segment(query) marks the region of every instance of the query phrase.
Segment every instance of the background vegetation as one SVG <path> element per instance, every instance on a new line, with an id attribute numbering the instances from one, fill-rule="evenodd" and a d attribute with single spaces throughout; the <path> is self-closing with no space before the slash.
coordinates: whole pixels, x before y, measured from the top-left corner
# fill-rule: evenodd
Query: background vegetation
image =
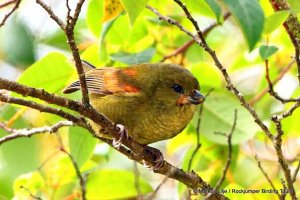
<path id="1" fill-rule="evenodd" d="M 153 145 L 162 151 L 166 160 L 185 171 L 194 171 L 206 182 L 213 187 L 227 192 L 224 196 L 234 199 L 295 199 L 299 192 L 299 156 L 300 150 L 299 123 L 300 117 L 299 106 L 299 51 L 300 29 L 298 18 L 300 7 L 298 0 L 227 0 L 223 1 L 209 0 L 182 0 L 192 16 L 197 22 L 208 45 L 216 54 L 210 53 L 200 34 L 196 35 L 195 26 L 186 16 L 181 1 L 159 0 L 119 0 L 89 0 L 84 3 L 74 30 L 75 40 L 79 49 L 81 59 L 86 60 L 98 67 L 122 67 L 138 63 L 170 62 L 179 64 L 189 69 L 197 78 L 201 84 L 201 92 L 207 95 L 207 99 L 185 130 L 176 137 Z M 18 133 L 18 129 L 51 126 L 61 121 L 61 117 L 26 107 L 8 103 L 0 102 L 0 190 L 0 199 L 134 199 L 138 197 L 142 199 L 183 199 L 204 198 L 195 191 L 190 190 L 183 184 L 172 179 L 166 179 L 168 174 L 158 175 L 129 159 L 106 144 L 93 137 L 88 130 L 75 126 L 51 129 L 56 134 L 38 134 L 28 138 L 14 138 L 8 141 L 5 135 Z M 61 29 L 41 6 L 41 1 L 20 0 L 0 1 L 1 26 L 0 31 L 0 76 L 34 88 L 42 88 L 51 93 L 80 101 L 81 93 L 66 96 L 62 94 L 62 89 L 77 78 L 77 72 L 72 61 L 72 52 L 67 42 L 68 32 Z M 65 1 L 54 0 L 45 2 L 65 24 L 66 15 L 75 13 L 76 1 Z M 236 194 L 231 189 L 243 191 L 250 190 L 261 190 L 255 194 Z M 25 98 L 44 105 L 48 104 L 38 99 Z M 0 90 L 0 96 L 8 96 L 7 90 Z M 10 93 L 12 97 L 26 99 L 19 94 Z M 263 193 L 261 189 L 272 190 L 272 193 Z M 179 29 L 178 24 L 185 28 L 185 32 Z M 176 20 L 175 25 L 166 16 Z M 250 111 L 254 107 L 256 118 Z M 20 130 L 23 137 L 26 130 Z M 285 195 L 283 189 L 290 192 Z M 86 192 L 83 198 L 83 188 Z M 70 110 L 62 109 L 73 114 Z M 12 15 L 6 15 L 12 11 Z"/>

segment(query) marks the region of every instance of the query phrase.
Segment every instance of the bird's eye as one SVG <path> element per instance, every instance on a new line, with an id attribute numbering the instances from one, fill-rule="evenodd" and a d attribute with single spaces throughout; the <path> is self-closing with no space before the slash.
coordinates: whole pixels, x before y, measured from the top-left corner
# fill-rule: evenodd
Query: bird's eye
<path id="1" fill-rule="evenodd" d="M 184 89 L 182 88 L 183 87 L 177 84 L 174 84 L 172 87 L 172 88 L 176 93 L 183 94 L 184 93 Z"/>

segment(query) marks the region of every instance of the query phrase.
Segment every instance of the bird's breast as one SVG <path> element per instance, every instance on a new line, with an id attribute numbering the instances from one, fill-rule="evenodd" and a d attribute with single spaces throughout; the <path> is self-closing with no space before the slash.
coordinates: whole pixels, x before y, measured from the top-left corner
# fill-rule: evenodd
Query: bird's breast
<path id="1" fill-rule="evenodd" d="M 159 141 L 168 139 L 173 137 L 180 133 L 184 129 L 191 119 L 194 113 L 195 109 L 195 105 L 190 105 L 188 106 L 182 107 L 175 109 L 169 109 L 171 110 L 165 109 L 157 110 L 154 112 L 145 112 L 143 117 L 141 117 L 139 121 L 133 129 L 132 132 L 132 136 L 139 142 L 145 144 L 153 143 Z"/>

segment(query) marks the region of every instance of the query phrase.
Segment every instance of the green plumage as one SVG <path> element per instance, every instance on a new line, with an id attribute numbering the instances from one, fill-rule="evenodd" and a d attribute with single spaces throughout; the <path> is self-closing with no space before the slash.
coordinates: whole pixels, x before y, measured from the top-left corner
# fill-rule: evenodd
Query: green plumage
<path id="1" fill-rule="evenodd" d="M 171 138 L 175 136 L 183 130 L 191 119 L 196 109 L 196 104 L 203 102 L 203 98 L 195 103 L 189 101 L 193 96 L 195 92 L 199 90 L 199 84 L 195 77 L 187 70 L 179 66 L 172 64 L 159 63 L 157 64 L 143 64 L 131 66 L 123 69 L 114 69 L 108 68 L 110 74 L 102 75 L 102 83 L 100 90 L 103 92 L 90 93 L 91 102 L 94 108 L 105 115 L 115 123 L 124 125 L 128 132 L 128 134 L 141 144 L 147 144 Z M 174 84 L 182 87 L 183 91 L 174 91 Z M 93 74 L 96 69 L 87 72 L 87 78 L 89 78 L 89 74 Z M 88 82 L 89 91 L 94 85 Z M 100 127 L 93 124 L 94 129 L 100 130 Z M 107 134 L 98 133 L 107 138 Z M 136 91 L 129 92 L 132 87 Z M 124 88 L 124 91 L 119 91 L 119 88 Z M 129 87 L 129 91 L 125 90 Z M 106 73 L 104 68 L 103 73 Z"/>

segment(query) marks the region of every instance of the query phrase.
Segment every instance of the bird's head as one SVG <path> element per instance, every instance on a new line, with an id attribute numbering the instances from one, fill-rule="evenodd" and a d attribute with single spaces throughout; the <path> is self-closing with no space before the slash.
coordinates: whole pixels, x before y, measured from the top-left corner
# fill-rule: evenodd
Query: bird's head
<path id="1" fill-rule="evenodd" d="M 156 77 L 153 81 L 154 88 L 153 91 L 153 98 L 165 105 L 174 105 L 182 107 L 183 106 L 200 104 L 205 101 L 205 97 L 199 92 L 200 88 L 199 84 L 197 80 L 193 75 L 193 74 L 186 69 L 177 65 L 171 64 L 164 64 L 162 63 L 157 67 L 155 75 Z"/>

